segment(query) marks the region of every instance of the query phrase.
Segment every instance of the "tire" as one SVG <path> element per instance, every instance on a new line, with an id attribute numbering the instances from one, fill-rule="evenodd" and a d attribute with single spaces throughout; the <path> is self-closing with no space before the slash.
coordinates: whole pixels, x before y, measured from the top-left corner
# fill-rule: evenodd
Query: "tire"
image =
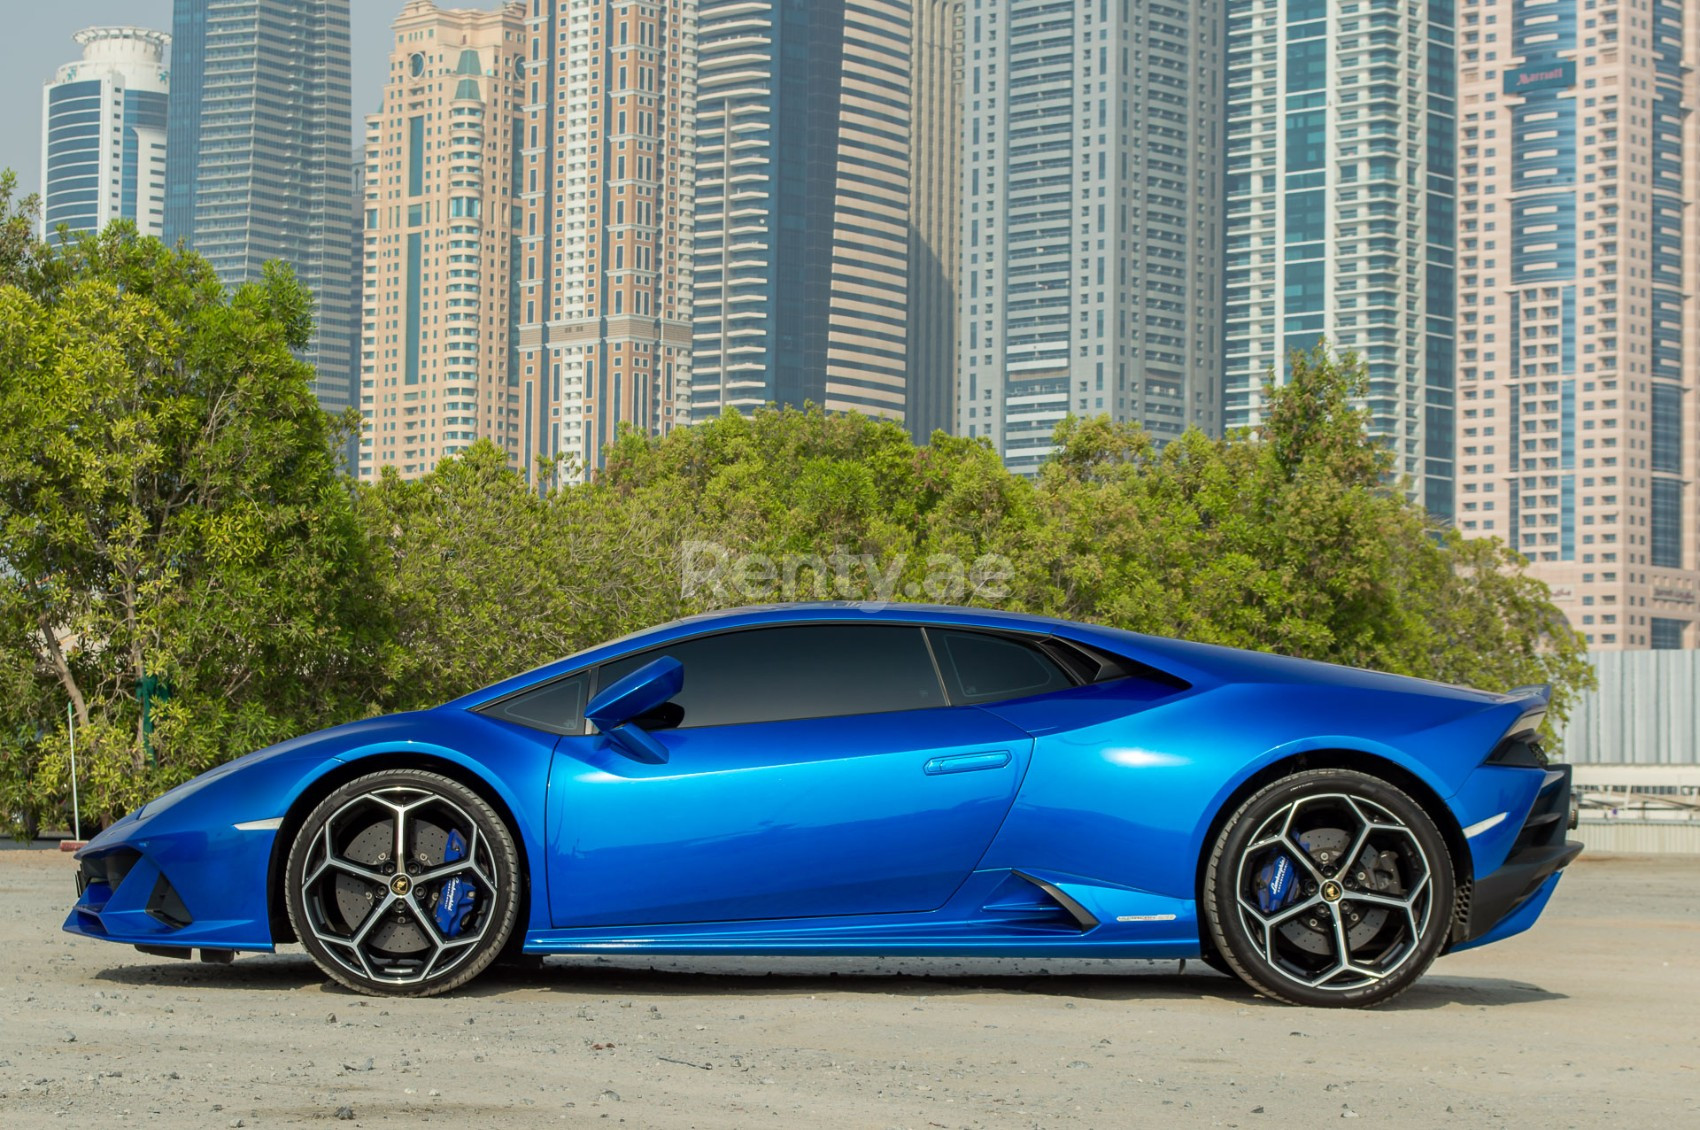
<path id="1" fill-rule="evenodd" d="M 433 772 L 399 769 L 369 773 L 336 789 L 313 809 L 294 836 L 285 870 L 286 901 L 291 927 L 322 971 L 336 982 L 367 995 L 426 997 L 456 989 L 482 973 L 502 952 L 514 930 L 521 898 L 518 856 L 510 829 L 485 801 L 461 783 Z"/>
<path id="2" fill-rule="evenodd" d="M 1210 942 L 1235 975 L 1264 995 L 1292 1004 L 1319 1007 L 1366 1007 L 1386 1001 L 1407 989 L 1427 970 L 1444 946 L 1453 916 L 1454 886 L 1452 863 L 1444 838 L 1424 809 L 1401 790 L 1373 776 L 1350 770 L 1323 769 L 1302 772 L 1278 780 L 1247 799 L 1225 823 L 1211 850 L 1202 895 Z"/>

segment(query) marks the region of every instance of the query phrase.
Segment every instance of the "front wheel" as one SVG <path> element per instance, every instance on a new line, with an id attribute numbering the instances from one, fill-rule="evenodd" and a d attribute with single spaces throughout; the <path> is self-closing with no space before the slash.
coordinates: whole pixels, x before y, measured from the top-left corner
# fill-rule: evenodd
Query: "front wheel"
<path id="1" fill-rule="evenodd" d="M 431 996 L 471 981 L 498 957 L 513 931 L 519 904 L 519 865 L 512 835 L 497 813 L 476 793 L 451 778 L 421 770 L 387 770 L 365 775 L 336 789 L 313 809 L 294 837 L 285 871 L 289 919 L 304 947 L 328 976 L 348 987 L 372 995 Z"/>
<path id="2" fill-rule="evenodd" d="M 1369 1006 L 1387 1000 L 1408 988 L 1434 962 L 1445 942 L 1453 914 L 1454 884 L 1450 854 L 1436 825 L 1419 804 L 1389 783 L 1357 771 L 1325 769 L 1301 772 L 1274 782 L 1243 802 L 1221 829 L 1208 863 L 1202 901 L 1212 944 L 1236 975 L 1262 994 L 1294 1004 L 1329 1007 Z"/>

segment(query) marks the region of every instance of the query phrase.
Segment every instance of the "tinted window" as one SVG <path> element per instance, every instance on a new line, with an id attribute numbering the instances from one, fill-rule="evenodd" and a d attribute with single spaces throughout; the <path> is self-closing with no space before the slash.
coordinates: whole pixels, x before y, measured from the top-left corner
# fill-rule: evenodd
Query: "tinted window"
<path id="1" fill-rule="evenodd" d="M 946 705 L 920 629 L 889 625 L 800 625 L 739 631 L 674 643 L 605 664 L 599 670 L 598 687 L 604 687 L 663 654 L 678 659 L 684 668 L 684 688 L 672 702 L 683 711 L 676 724 L 683 728 L 910 710 Z"/>
<path id="2" fill-rule="evenodd" d="M 588 676 L 582 673 L 524 691 L 482 708 L 480 714 L 557 734 L 572 735 L 582 734 Z"/>
<path id="3" fill-rule="evenodd" d="M 1004 637 L 968 632 L 933 630 L 928 631 L 953 702 L 979 703 L 1046 693 L 1075 685 L 1061 668 L 1032 644 Z"/>

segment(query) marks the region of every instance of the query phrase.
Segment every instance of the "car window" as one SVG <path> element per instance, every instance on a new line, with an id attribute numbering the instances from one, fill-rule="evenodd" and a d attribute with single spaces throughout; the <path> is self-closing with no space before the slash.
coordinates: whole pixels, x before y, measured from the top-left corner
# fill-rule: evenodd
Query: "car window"
<path id="1" fill-rule="evenodd" d="M 945 706 L 944 697 L 920 629 L 908 626 L 807 624 L 743 630 L 682 641 L 601 665 L 597 687 L 604 687 L 663 654 L 677 659 L 684 667 L 684 690 L 672 701 L 677 710 L 650 723 L 663 728 L 668 722 L 686 728 L 900 711 Z"/>
<path id="2" fill-rule="evenodd" d="M 1060 666 L 1032 643 L 984 633 L 929 629 L 928 633 L 952 702 L 977 704 L 1046 693 L 1071 687 L 1074 683 Z"/>
<path id="3" fill-rule="evenodd" d="M 522 691 L 481 708 L 479 712 L 492 717 L 561 735 L 578 735 L 584 732 L 584 713 L 589 676 L 582 673 Z"/>

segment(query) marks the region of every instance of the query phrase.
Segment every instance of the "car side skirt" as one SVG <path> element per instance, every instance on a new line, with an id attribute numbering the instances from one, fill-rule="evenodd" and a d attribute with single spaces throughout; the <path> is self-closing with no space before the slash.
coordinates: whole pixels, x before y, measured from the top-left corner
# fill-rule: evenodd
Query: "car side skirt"
<path id="1" fill-rule="evenodd" d="M 925 913 L 534 930 L 527 931 L 522 948 L 530 954 L 597 954 L 620 953 L 820 955 L 975 955 L 993 957 L 1046 956 L 1172 958 L 1198 957 L 1200 950 L 1197 910 L 1194 900 L 1177 899 L 1054 872 L 1001 869 L 975 872 L 943 907 Z"/>

